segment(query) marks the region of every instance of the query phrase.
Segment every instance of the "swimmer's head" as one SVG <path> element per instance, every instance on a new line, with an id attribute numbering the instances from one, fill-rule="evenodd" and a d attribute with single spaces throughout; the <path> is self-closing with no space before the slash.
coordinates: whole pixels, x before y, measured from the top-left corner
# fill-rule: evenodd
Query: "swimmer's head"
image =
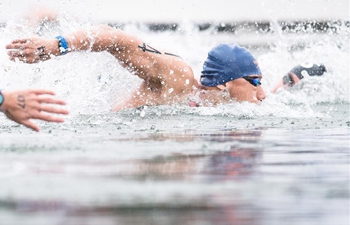
<path id="1" fill-rule="evenodd" d="M 202 85 L 212 87 L 227 83 L 227 82 L 248 76 L 252 75 L 261 76 L 261 72 L 257 62 L 253 55 L 245 48 L 238 45 L 238 44 L 233 43 L 231 44 L 221 44 L 217 46 L 210 51 L 206 60 L 204 63 L 200 81 Z"/>
<path id="2" fill-rule="evenodd" d="M 298 65 L 293 68 L 282 78 L 283 82 L 283 85 L 292 86 L 300 80 L 308 76 L 320 76 L 327 72 L 326 68 L 323 64 L 317 65 L 319 64 L 305 64 L 303 65 Z"/>

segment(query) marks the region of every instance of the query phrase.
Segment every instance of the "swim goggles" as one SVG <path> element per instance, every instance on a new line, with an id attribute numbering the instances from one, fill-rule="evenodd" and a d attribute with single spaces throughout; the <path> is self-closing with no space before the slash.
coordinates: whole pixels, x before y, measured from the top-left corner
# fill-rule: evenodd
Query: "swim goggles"
<path id="1" fill-rule="evenodd" d="M 246 77 L 242 77 L 251 84 L 256 87 L 257 86 L 261 85 L 261 78 L 257 77 L 253 77 L 245 76 Z"/>

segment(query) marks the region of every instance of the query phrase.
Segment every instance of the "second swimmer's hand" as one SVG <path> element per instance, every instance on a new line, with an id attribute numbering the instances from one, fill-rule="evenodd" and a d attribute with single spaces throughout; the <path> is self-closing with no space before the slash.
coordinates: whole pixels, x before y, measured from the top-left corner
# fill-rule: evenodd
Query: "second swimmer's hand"
<path id="1" fill-rule="evenodd" d="M 58 99 L 54 97 L 54 92 L 47 90 L 33 90 L 6 91 L 2 92 L 5 100 L 0 108 L 0 111 L 4 112 L 7 117 L 12 120 L 36 131 L 39 131 L 39 126 L 30 119 L 35 119 L 50 122 L 60 123 L 65 122 L 63 118 L 51 114 L 66 115 L 69 113 L 66 109 L 59 107 L 65 105 L 65 101 Z"/>
<path id="2" fill-rule="evenodd" d="M 6 49 L 10 50 L 7 53 L 10 60 L 14 61 L 17 59 L 26 63 L 36 63 L 42 61 L 49 60 L 52 55 L 59 55 L 58 43 L 58 39 L 50 39 L 39 37 L 34 37 L 27 39 L 21 39 L 13 40 L 10 44 L 6 45 Z"/>

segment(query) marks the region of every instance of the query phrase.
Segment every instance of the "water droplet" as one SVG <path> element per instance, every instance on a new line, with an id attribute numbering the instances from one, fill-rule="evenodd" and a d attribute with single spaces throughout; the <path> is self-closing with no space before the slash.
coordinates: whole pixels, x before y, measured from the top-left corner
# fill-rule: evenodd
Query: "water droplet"
<path id="1" fill-rule="evenodd" d="M 185 83 L 186 83 L 187 86 L 190 82 L 189 79 L 186 79 Z"/>
<path id="2" fill-rule="evenodd" d="M 168 90 L 168 93 L 172 93 L 174 90 L 175 89 L 171 88 Z"/>
<path id="3" fill-rule="evenodd" d="M 143 117 L 144 117 L 146 113 L 143 109 L 143 111 L 141 111 L 140 116 Z"/>
<path id="4" fill-rule="evenodd" d="M 174 71 L 172 70 L 170 70 L 170 75 L 173 75 L 174 73 Z"/>
<path id="5" fill-rule="evenodd" d="M 36 73 L 40 72 L 40 68 L 37 68 L 33 69 L 34 73 Z"/>

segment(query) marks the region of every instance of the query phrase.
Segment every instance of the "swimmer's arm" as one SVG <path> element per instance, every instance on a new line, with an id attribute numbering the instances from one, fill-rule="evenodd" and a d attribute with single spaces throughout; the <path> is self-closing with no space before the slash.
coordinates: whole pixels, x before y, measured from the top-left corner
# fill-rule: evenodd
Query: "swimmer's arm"
<path id="1" fill-rule="evenodd" d="M 144 42 L 135 36 L 126 33 L 119 29 L 104 25 L 97 25 L 88 30 L 79 30 L 69 34 L 60 35 L 67 41 L 69 47 L 68 54 L 72 51 L 92 51 L 94 52 L 107 51 L 115 57 L 123 66 L 132 71 L 142 79 L 152 80 L 158 83 L 165 80 L 169 82 L 173 82 L 172 86 L 180 85 L 183 90 L 186 78 L 190 80 L 190 86 L 193 79 L 193 73 L 189 66 L 185 61 L 178 57 L 164 54 L 164 52 L 156 47 L 157 53 L 143 50 Z M 36 63 L 42 61 L 49 60 L 52 55 L 57 56 L 62 55 L 59 50 L 59 40 L 53 38 L 31 37 L 33 38 L 15 40 L 6 46 L 10 60 L 14 61 L 17 59 L 26 63 Z M 179 79 L 168 79 L 171 69 Z M 186 72 L 183 68 L 187 68 Z M 183 82 L 178 81 L 183 80 Z"/>
<path id="2" fill-rule="evenodd" d="M 88 30 L 79 30 L 69 34 L 60 35 L 68 42 L 68 49 L 67 53 L 74 51 L 92 51 L 94 52 L 107 51 L 121 60 L 123 60 L 120 56 L 127 52 L 129 56 L 138 50 L 138 45 L 142 42 L 135 37 L 130 35 L 129 35 L 118 29 L 103 25 L 97 25 Z M 14 40 L 4 48 L 8 49 L 8 53 L 10 60 L 18 59 L 27 63 L 34 63 L 47 60 L 51 58 L 51 56 L 58 56 L 62 55 L 59 49 L 59 40 L 56 38 L 44 38 L 35 36 L 35 37 Z"/>
<path id="3" fill-rule="evenodd" d="M 275 86 L 271 91 L 271 93 L 276 93 L 280 88 L 284 88 L 285 86 L 282 79 L 275 85 Z"/>
<path id="4" fill-rule="evenodd" d="M 10 60 L 15 61 L 16 59 L 28 63 L 35 63 L 51 59 L 52 56 L 57 56 L 64 55 L 60 52 L 59 45 L 59 40 L 56 38 L 45 38 L 36 36 L 31 38 L 17 39 L 12 41 L 4 47 L 9 50 L 7 53 Z M 115 50 L 117 45 L 117 37 L 121 31 L 108 26 L 100 25 L 102 26 L 96 26 L 88 30 L 79 30 L 69 34 L 60 35 L 68 42 L 68 49 L 67 53 L 74 51 L 92 51 L 96 52 L 108 50 Z"/>
<path id="5" fill-rule="evenodd" d="M 111 54 L 122 60 L 121 54 L 126 58 L 128 56 L 135 56 L 137 51 L 137 53 L 141 52 L 139 46 L 143 43 L 140 39 L 121 30 L 105 25 L 99 25 L 93 27 L 87 31 L 80 30 L 75 32 L 68 35 L 64 35 L 64 37 L 67 41 L 71 51 L 89 51 L 96 52 L 107 51 Z M 129 60 L 132 58 L 130 57 Z"/>
<path id="6" fill-rule="evenodd" d="M 152 49 L 152 47 L 156 48 L 157 53 L 143 49 L 144 43 L 141 39 L 131 34 L 129 34 L 119 29 L 104 25 L 98 25 L 90 29 L 89 33 L 81 31 L 76 32 L 70 36 L 65 37 L 72 48 L 73 51 L 86 50 L 90 50 L 94 52 L 107 51 L 117 59 L 123 67 L 133 72 L 141 78 L 146 79 L 148 83 L 153 82 L 159 84 L 161 80 L 165 80 L 174 87 L 180 86 L 177 90 L 182 91 L 186 84 L 186 78 L 191 82 L 187 85 L 191 87 L 193 80 L 193 72 L 189 65 L 183 60 L 181 58 L 165 54 L 162 50 L 157 47 L 153 46 L 148 48 Z M 172 70 L 177 79 L 168 79 L 168 73 Z M 187 67 L 187 71 L 183 69 Z"/>
<path id="7" fill-rule="evenodd" d="M 88 30 L 79 30 L 73 33 L 65 35 L 61 35 L 67 40 L 70 51 L 90 51 L 95 52 L 108 51 L 112 51 L 116 49 L 118 45 L 118 42 L 121 38 L 123 32 L 121 30 L 104 25 L 95 26 Z"/>
<path id="8" fill-rule="evenodd" d="M 112 55 L 126 68 L 134 72 L 141 77 L 149 76 L 150 79 L 152 75 L 157 76 L 168 72 L 169 71 L 163 72 L 168 65 L 168 58 L 174 59 L 174 56 L 166 56 L 162 54 L 157 54 L 143 51 L 140 47 L 144 42 L 136 36 L 127 33 L 119 29 L 104 25 L 99 25 L 91 28 L 88 32 L 84 31 L 78 31 L 65 37 L 72 51 L 91 50 L 89 51 L 96 52 L 107 51 Z M 174 60 L 173 64 L 179 64 L 179 68 L 183 64 L 179 61 Z M 153 65 L 151 68 L 144 65 Z"/>

